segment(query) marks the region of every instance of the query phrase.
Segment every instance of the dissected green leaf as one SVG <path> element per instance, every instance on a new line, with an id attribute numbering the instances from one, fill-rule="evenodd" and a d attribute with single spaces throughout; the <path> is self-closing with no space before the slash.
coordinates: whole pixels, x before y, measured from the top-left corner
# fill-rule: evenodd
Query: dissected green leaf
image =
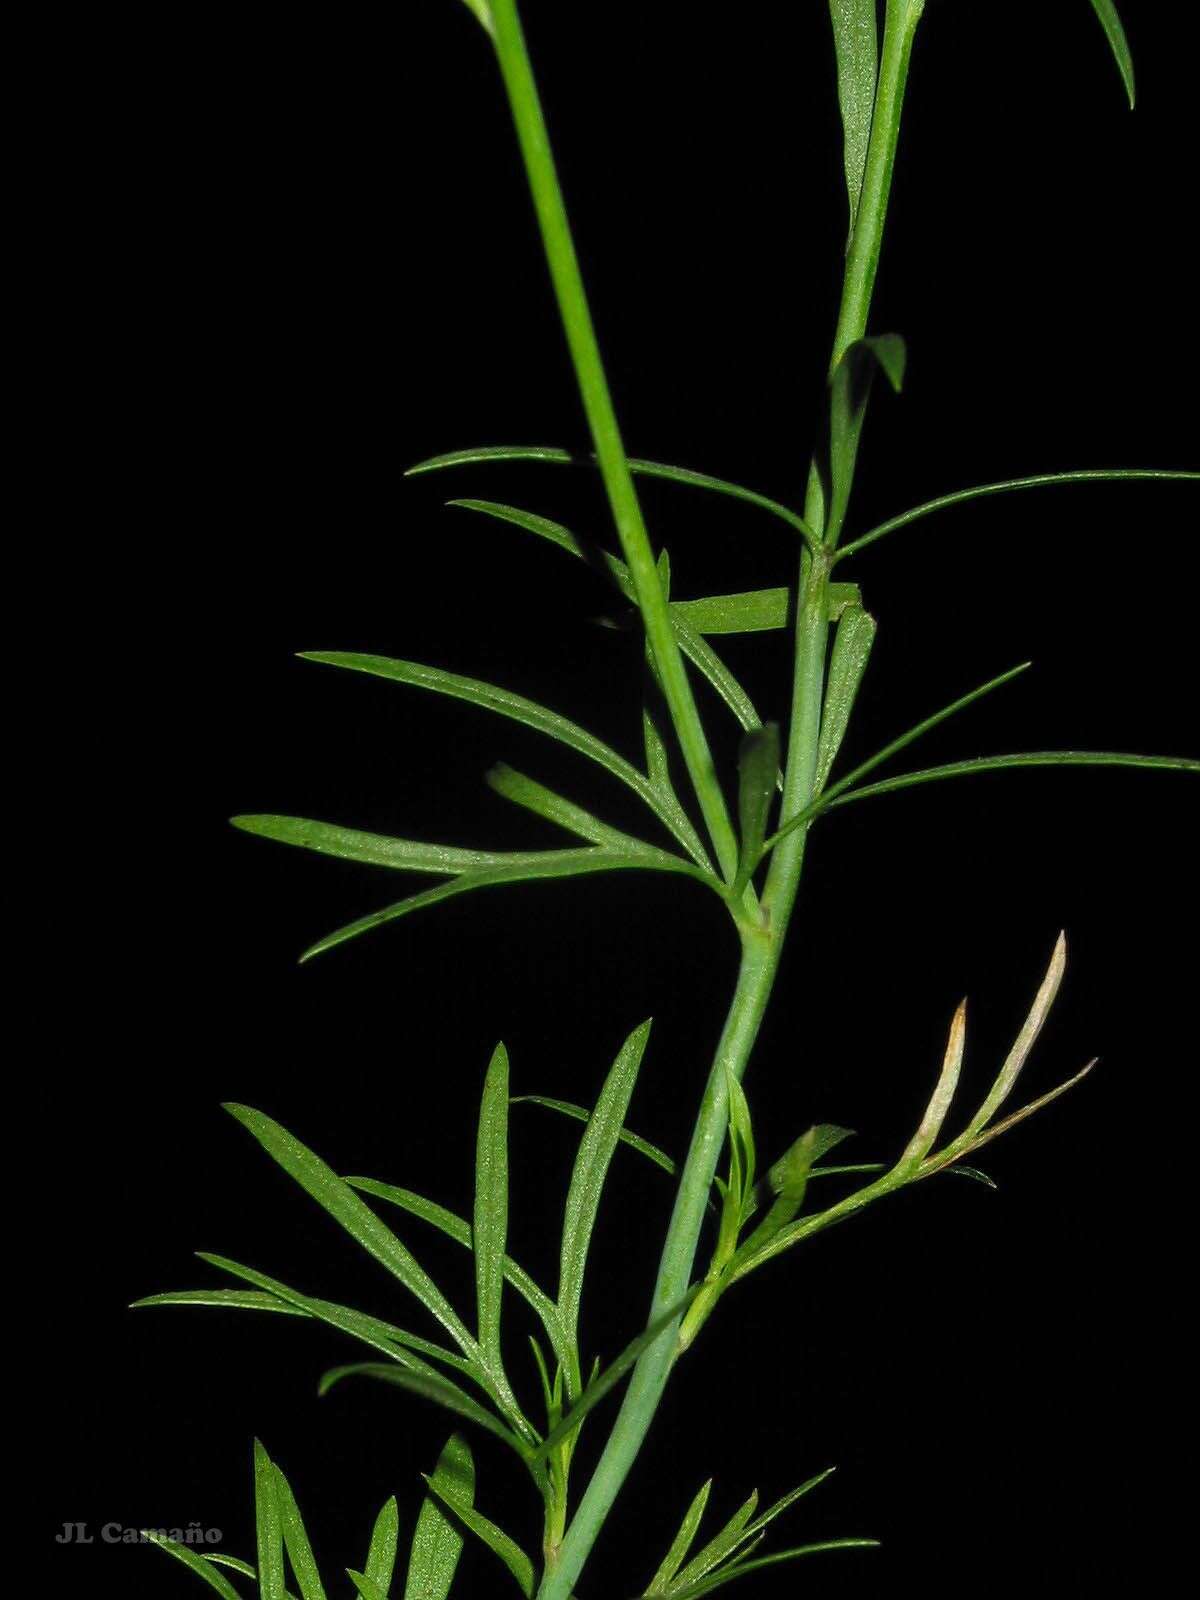
<path id="1" fill-rule="evenodd" d="M 468 1363 L 461 1357 L 428 1340 L 412 1334 L 380 1319 L 331 1302 L 301 1294 L 279 1281 L 226 1257 L 208 1252 L 197 1252 L 199 1259 L 249 1283 L 277 1301 L 285 1302 L 294 1311 L 333 1326 L 418 1372 L 432 1370 L 417 1356 L 427 1356 L 464 1373 L 469 1370 Z"/>
<path id="2" fill-rule="evenodd" d="M 854 231 L 868 153 L 878 72 L 878 54 L 876 0 L 830 0 L 837 65 L 839 103 L 843 126 L 845 175 L 849 206 L 849 232 Z"/>
<path id="3" fill-rule="evenodd" d="M 498 763 L 486 773 L 486 781 L 494 791 L 516 804 L 597 845 L 635 855 L 645 855 L 647 866 L 661 866 L 668 870 L 682 870 L 708 881 L 700 869 L 661 849 L 604 823 L 578 805 L 503 763 Z"/>
<path id="4" fill-rule="evenodd" d="M 473 1248 L 471 1228 L 467 1221 L 449 1210 L 406 1189 L 366 1178 L 352 1176 L 344 1179 L 350 1186 L 394 1204 L 429 1223 L 467 1248 Z M 538 1314 L 560 1358 L 563 1349 L 555 1304 L 524 1270 L 506 1255 L 504 1261 L 504 1277 Z"/>
<path id="5" fill-rule="evenodd" d="M 1135 104 L 1135 83 L 1133 62 L 1124 29 L 1112 0 L 1092 0 L 1092 6 L 1103 28 L 1122 78 L 1131 111 Z"/>
<path id="6" fill-rule="evenodd" d="M 227 1103 L 225 1109 L 245 1126 L 273 1159 L 371 1255 L 389 1270 L 431 1312 L 470 1359 L 476 1356 L 476 1343 L 441 1292 L 397 1238 L 357 1195 L 331 1168 L 278 1123 L 261 1112 L 240 1104 Z"/>
<path id="7" fill-rule="evenodd" d="M 130 1309 L 164 1305 L 205 1306 L 229 1309 L 248 1309 L 269 1311 L 303 1318 L 309 1314 L 296 1305 L 283 1302 L 274 1294 L 258 1291 L 222 1289 L 166 1292 L 148 1296 L 131 1303 Z"/>
<path id="8" fill-rule="evenodd" d="M 710 1572 L 730 1555 L 740 1541 L 744 1530 L 757 1509 L 758 1493 L 755 1489 L 719 1532 L 679 1573 L 669 1592 L 673 1595 L 686 1589 Z"/>
<path id="9" fill-rule="evenodd" d="M 840 561 L 860 551 L 887 535 L 941 510 L 995 494 L 1062 485 L 1119 481 L 1200 481 L 1200 472 L 1147 469 L 1122 469 L 1094 470 L 1086 469 L 1060 473 L 1034 475 L 975 486 L 937 497 L 885 521 L 843 546 L 836 558 Z"/>
<path id="10" fill-rule="evenodd" d="M 636 605 L 635 591 L 626 563 L 619 557 L 597 545 L 586 543 L 563 525 L 539 514 L 503 503 L 477 499 L 457 499 L 447 502 L 448 507 L 469 510 L 504 521 L 530 532 L 594 567 L 611 580 L 625 597 Z"/>
<path id="11" fill-rule="evenodd" d="M 1136 768 L 1200 773 L 1200 760 L 1172 757 L 1155 757 L 1117 752 L 1050 751 L 1001 755 L 967 760 L 902 774 L 851 790 L 825 802 L 831 807 L 928 783 L 989 772 L 1032 767 L 1095 767 Z"/>
<path id="12" fill-rule="evenodd" d="M 288 1481 L 277 1465 L 275 1469 L 275 1488 L 277 1504 L 287 1556 L 300 1591 L 301 1600 L 327 1600 L 300 1511 Z"/>
<path id="13" fill-rule="evenodd" d="M 630 457 L 627 464 L 632 474 L 659 478 L 690 486 L 706 489 L 750 503 L 778 517 L 812 543 L 818 542 L 804 519 L 785 505 L 744 486 L 687 469 Z M 404 476 L 412 476 L 464 465 L 519 461 L 595 465 L 595 458 L 586 454 L 578 455 L 552 447 L 501 446 L 470 449 L 442 454 L 423 461 L 407 469 Z"/>
<path id="14" fill-rule="evenodd" d="M 877 371 L 882 370 L 896 391 L 901 390 L 906 360 L 904 340 L 898 334 L 885 334 L 857 340 L 846 349 L 832 375 L 830 404 L 829 489 L 825 536 L 829 545 L 836 545 L 843 525 L 852 485 L 865 411 Z"/>
<path id="15" fill-rule="evenodd" d="M 629 1343 L 620 1354 L 603 1370 L 595 1370 L 582 1395 L 562 1421 L 548 1433 L 533 1453 L 536 1460 L 545 1459 L 579 1428 L 586 1417 L 626 1375 L 643 1353 L 680 1319 L 705 1286 L 697 1283 L 667 1312 L 652 1321 L 646 1330 Z"/>
<path id="16" fill-rule="evenodd" d="M 667 1593 L 669 1584 L 676 1574 L 693 1542 L 711 1491 L 713 1482 L 711 1477 L 697 1493 L 686 1512 L 680 1527 L 663 1561 L 644 1592 L 646 1596 L 654 1596 Z"/>
<path id="17" fill-rule="evenodd" d="M 378 1584 L 367 1575 L 350 1568 L 346 1568 L 347 1574 L 353 1582 L 361 1600 L 388 1600 L 387 1594 L 383 1587 Z"/>
<path id="18" fill-rule="evenodd" d="M 854 1136 L 853 1130 L 835 1124 L 818 1124 L 808 1129 L 767 1171 L 765 1182 L 771 1192 L 777 1195 L 793 1192 L 798 1185 L 821 1170 L 829 1171 L 834 1169 L 818 1169 L 814 1165 L 846 1139 Z"/>
<path id="19" fill-rule="evenodd" d="M 310 819 L 277 815 L 243 815 L 230 818 L 232 825 L 245 832 L 345 860 L 384 867 L 394 870 L 456 875 L 499 867 L 537 866 L 544 851 L 499 852 L 457 848 L 390 837 Z"/>
<path id="20" fill-rule="evenodd" d="M 858 690 L 866 668 L 876 633 L 876 620 L 859 606 L 851 605 L 844 610 L 836 629 L 830 660 L 820 730 L 814 791 L 818 795 L 823 791 L 843 741 Z"/>
<path id="21" fill-rule="evenodd" d="M 376 1585 L 385 1595 L 391 1585 L 398 1548 L 399 1530 L 399 1511 L 396 1496 L 391 1496 L 381 1509 L 374 1524 L 363 1575 L 368 1582 Z"/>
<path id="22" fill-rule="evenodd" d="M 436 1493 L 430 1493 L 423 1501 L 414 1534 L 403 1600 L 447 1600 L 464 1543 L 456 1523 L 447 1517 Z M 452 1493 L 466 1506 L 473 1506 L 475 1485 L 474 1460 L 467 1441 L 460 1434 L 453 1434 L 443 1449 L 434 1472 L 428 1482 Z"/>
<path id="23" fill-rule="evenodd" d="M 141 1537 L 174 1557 L 194 1572 L 225 1600 L 242 1600 L 236 1590 L 211 1563 L 208 1558 L 196 1554 L 192 1549 L 153 1530 L 140 1530 Z"/>
<path id="24" fill-rule="evenodd" d="M 384 907 L 330 933 L 308 948 L 299 959 L 304 962 L 358 936 L 411 913 L 474 890 L 520 882 L 561 878 L 615 870 L 662 870 L 681 873 L 710 882 L 710 875 L 665 852 L 652 860 L 645 852 L 632 853 L 599 847 L 586 847 L 581 849 L 537 852 L 539 859 L 535 864 L 502 867 L 463 874 L 453 880 Z"/>
<path id="25" fill-rule="evenodd" d="M 829 1123 L 810 1127 L 768 1171 L 764 1185 L 775 1197 L 765 1217 L 741 1246 L 742 1253 L 754 1251 L 793 1220 L 802 1207 L 813 1162 L 852 1134 L 850 1130 Z"/>
<path id="26" fill-rule="evenodd" d="M 676 1163 L 657 1146 L 623 1128 L 618 1139 L 645 1156 L 670 1175 L 675 1176 Z M 513 1096 L 512 1104 L 528 1103 L 551 1109 L 587 1123 L 593 1113 L 584 1106 L 554 1098 L 536 1095 Z"/>
<path id="27" fill-rule="evenodd" d="M 972 1153 L 1053 1102 L 1088 1076 L 1098 1063 L 1098 1058 L 1093 1058 L 1078 1073 L 999 1122 L 983 1130 L 958 1153 Z M 931 1175 L 957 1159 L 957 1155 L 943 1153 L 928 1159 L 920 1174 L 921 1178 Z"/>
<path id="28" fill-rule="evenodd" d="M 507 1116 L 508 1112 L 508 1056 L 503 1044 L 496 1045 L 486 1077 L 478 1128 L 473 1238 L 478 1312 L 478 1340 L 484 1364 L 495 1374 L 503 1371 L 500 1343 L 500 1328 L 508 1206 Z"/>
<path id="29" fill-rule="evenodd" d="M 676 605 L 669 608 L 669 616 L 679 647 L 697 667 L 745 727 L 759 726 L 759 720 L 746 691 Z M 449 503 L 496 517 L 532 531 L 579 558 L 588 559 L 588 551 L 583 542 L 563 526 L 538 515 L 493 502 L 476 500 L 462 500 Z M 710 871 L 707 854 L 666 778 L 666 766 L 660 762 L 657 772 L 650 770 L 650 780 L 674 818 L 673 832 L 695 861 Z M 636 593 L 627 566 L 621 559 L 602 550 L 599 560 L 622 594 L 636 609 Z"/>
<path id="30" fill-rule="evenodd" d="M 782 629 L 789 626 L 793 592 L 785 586 L 746 592 L 716 595 L 687 601 L 673 601 L 671 607 L 673 617 L 686 623 L 697 633 L 703 635 L 741 634 Z M 829 616 L 831 621 L 837 621 L 848 607 L 861 604 L 861 592 L 857 584 L 837 582 L 828 585 Z"/>
<path id="31" fill-rule="evenodd" d="M 739 749 L 739 823 L 740 831 L 738 868 L 730 894 L 737 896 L 751 880 L 761 857 L 771 805 L 775 794 L 780 752 L 779 730 L 776 724 L 769 723 L 744 735 Z"/>
<path id="32" fill-rule="evenodd" d="M 276 1473 L 272 1462 L 262 1444 L 256 1440 L 254 1446 L 255 1507 L 257 1547 L 257 1572 L 259 1584 L 260 1600 L 285 1600 L 285 1586 L 283 1556 L 283 1531 L 278 1497 Z"/>
<path id="33" fill-rule="evenodd" d="M 681 617 L 671 613 L 672 628 L 682 652 L 698 669 L 745 729 L 761 727 L 761 720 L 747 692 L 706 640 Z"/>
<path id="34" fill-rule="evenodd" d="M 454 1414 L 474 1423 L 482 1429 L 501 1439 L 525 1459 L 526 1452 L 521 1440 L 495 1416 L 448 1379 L 439 1374 L 418 1372 L 379 1363 L 358 1363 L 334 1368 L 323 1374 L 317 1391 L 323 1398 L 338 1383 L 349 1377 L 367 1377 L 396 1386 L 440 1405 Z"/>
<path id="35" fill-rule="evenodd" d="M 965 998 L 954 1013 L 942 1066 L 932 1095 L 916 1132 L 900 1158 L 896 1168 L 897 1173 L 915 1171 L 936 1142 L 950 1107 L 960 1074 L 965 1047 L 966 1003 Z"/>
<path id="36" fill-rule="evenodd" d="M 302 658 L 418 687 L 477 705 L 548 735 L 594 761 L 633 790 L 674 834 L 674 820 L 645 776 L 602 741 L 569 720 L 517 694 L 487 683 L 404 660 L 350 652 L 301 652 Z"/>
<path id="37" fill-rule="evenodd" d="M 767 1528 L 774 1520 L 795 1503 L 829 1478 L 835 1470 L 833 1466 L 816 1474 L 783 1496 L 744 1528 L 738 1545 L 744 1544 Z"/>
<path id="38" fill-rule="evenodd" d="M 228 1568 L 256 1580 L 256 1570 L 254 1566 L 228 1554 L 214 1551 L 206 1554 L 203 1560 Z"/>
<path id="39" fill-rule="evenodd" d="M 1065 933 L 1059 932 L 1047 970 L 1016 1040 L 986 1098 L 971 1122 L 964 1136 L 964 1140 L 971 1140 L 987 1125 L 1011 1092 L 1030 1052 L 1039 1035 L 1060 988 L 1066 965 L 1066 946 Z"/>
<path id="40" fill-rule="evenodd" d="M 739 1207 L 738 1226 L 746 1213 L 746 1204 L 754 1188 L 757 1157 L 750 1108 L 743 1086 L 736 1076 L 727 1070 L 726 1075 L 729 1106 L 729 1120 L 731 1155 L 731 1170 L 730 1191 L 736 1197 Z"/>
<path id="41" fill-rule="evenodd" d="M 790 832 L 802 825 L 858 784 L 859 779 L 940 724 L 986 695 L 1003 686 L 1028 669 L 1031 663 L 1025 662 L 986 682 L 913 726 L 828 788 L 817 798 L 788 821 L 766 842 L 765 849 L 771 849 Z"/>
<path id="42" fill-rule="evenodd" d="M 449 1482 L 439 1482 L 436 1475 L 426 1479 L 430 1489 L 459 1519 L 467 1529 L 475 1534 L 501 1560 L 516 1582 L 526 1600 L 532 1600 L 535 1583 L 535 1573 L 532 1561 L 516 1543 L 494 1523 L 475 1510 L 471 1502 L 458 1493 Z"/>
<path id="43" fill-rule="evenodd" d="M 818 1542 L 736 1564 L 717 1573 L 713 1573 L 686 1588 L 672 1591 L 671 1600 L 698 1600 L 735 1580 L 759 1571 L 812 1554 L 843 1549 L 879 1547 L 879 1541 L 874 1539 L 844 1538 Z"/>
<path id="44" fill-rule="evenodd" d="M 605 1178 L 617 1145 L 652 1025 L 648 1019 L 631 1033 L 623 1045 L 606 1078 L 581 1140 L 566 1201 L 560 1258 L 558 1305 L 561 1322 L 572 1349 L 576 1347 L 579 1310 L 589 1247 Z"/>
<path id="45" fill-rule="evenodd" d="M 739 593 L 723 594 L 690 600 L 672 602 L 672 613 L 702 635 L 740 634 L 783 629 L 787 624 L 792 592 L 785 587 Z"/>

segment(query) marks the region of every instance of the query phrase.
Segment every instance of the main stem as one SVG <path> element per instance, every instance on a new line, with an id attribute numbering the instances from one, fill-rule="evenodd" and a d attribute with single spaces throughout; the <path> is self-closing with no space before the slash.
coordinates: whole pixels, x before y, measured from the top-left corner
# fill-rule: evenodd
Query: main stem
<path id="1" fill-rule="evenodd" d="M 612 403 L 536 85 L 514 0 L 491 0 L 497 53 L 528 177 L 555 292 L 600 470 L 665 698 L 684 760 L 724 877 L 732 882 L 737 866 L 737 844 L 706 737 L 682 659 Z"/>
<path id="2" fill-rule="evenodd" d="M 707 1201 L 726 1134 L 728 1075 L 742 1079 L 769 1001 L 800 882 L 808 831 L 806 824 L 785 835 L 773 852 L 762 902 L 763 922 L 741 927 L 742 948 L 736 988 L 708 1078 L 663 1249 L 649 1321 L 661 1316 L 682 1298 L 689 1285 Z M 847 265 L 831 370 L 851 343 L 864 335 L 879 258 L 911 47 L 925 0 L 888 0 L 876 105 L 858 218 Z M 677 1324 L 671 1324 L 638 1361 L 604 1450 L 559 1550 L 558 1559 L 538 1589 L 538 1600 L 568 1600 L 599 1532 L 635 1460 L 661 1400 L 677 1351 Z M 835 552 L 827 547 L 801 554 L 792 709 L 781 816 L 784 821 L 804 810 L 814 796 L 828 635 L 828 583 Z M 821 535 L 825 514 L 818 472 L 810 473 L 805 519 Z M 511 0 L 503 0 L 493 9 L 512 13 Z"/>

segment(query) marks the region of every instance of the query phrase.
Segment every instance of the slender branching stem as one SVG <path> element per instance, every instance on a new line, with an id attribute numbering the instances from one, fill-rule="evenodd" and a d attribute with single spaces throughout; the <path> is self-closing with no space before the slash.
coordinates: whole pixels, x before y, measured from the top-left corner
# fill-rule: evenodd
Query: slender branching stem
<path id="1" fill-rule="evenodd" d="M 902 107 L 914 37 L 926 0 L 888 0 L 877 90 L 862 191 L 847 261 L 842 300 L 829 369 L 831 375 L 849 346 L 864 336 L 880 256 L 899 133 Z"/>
<path id="2" fill-rule="evenodd" d="M 580 270 L 534 76 L 514 0 L 493 0 L 491 7 L 497 53 L 528 177 L 556 297 L 601 473 L 676 736 L 722 871 L 728 882 L 736 872 L 737 846 L 727 807 L 671 623 L 669 611 L 615 413 Z"/>
<path id="3" fill-rule="evenodd" d="M 660 1263 L 650 1320 L 675 1304 L 688 1287 L 708 1197 L 725 1138 L 729 1076 L 741 1081 L 769 999 L 800 882 L 808 828 L 801 824 L 781 838 L 771 858 L 758 928 L 742 923 L 742 956 L 737 986 L 704 1093 Z M 848 262 L 830 370 L 865 329 L 878 262 L 913 37 L 925 0 L 889 0 L 871 141 L 859 214 Z M 677 1331 L 670 1326 L 638 1361 L 599 1462 L 560 1547 L 558 1565 L 543 1580 L 537 1600 L 568 1600 L 597 1536 L 640 1449 L 662 1397 L 677 1351 Z M 829 626 L 828 586 L 834 551 L 826 547 L 802 553 L 797 611 L 793 698 L 781 815 L 785 820 L 804 811 L 814 796 Z M 820 535 L 824 524 L 823 490 L 816 470 L 810 476 L 804 521 Z"/>
<path id="4" fill-rule="evenodd" d="M 708 1195 L 724 1143 L 728 1117 L 728 1075 L 741 1079 L 757 1036 L 777 971 L 781 942 L 768 931 L 745 928 L 742 934 L 742 950 L 736 987 L 709 1076 L 679 1184 L 656 1283 L 649 1322 L 665 1314 L 681 1299 L 689 1285 Z M 619 1412 L 600 1459 L 560 1547 L 557 1566 L 544 1577 L 537 1600 L 568 1600 L 599 1532 L 635 1460 L 661 1400 L 676 1355 L 677 1323 L 669 1324 L 636 1364 Z"/>

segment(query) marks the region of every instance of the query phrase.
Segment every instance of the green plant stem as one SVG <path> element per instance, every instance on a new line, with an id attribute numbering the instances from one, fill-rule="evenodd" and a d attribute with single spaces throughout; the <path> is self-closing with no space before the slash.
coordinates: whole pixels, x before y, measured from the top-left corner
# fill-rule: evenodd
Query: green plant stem
<path id="1" fill-rule="evenodd" d="M 742 1078 L 772 989 L 783 941 L 771 933 L 746 927 L 742 935 L 742 951 L 736 988 L 712 1065 L 679 1184 L 661 1260 L 648 1324 L 666 1313 L 688 1290 L 710 1188 L 725 1140 L 728 1117 L 728 1075 Z M 670 1324 L 637 1362 L 600 1459 L 561 1544 L 557 1566 L 545 1575 L 537 1600 L 568 1600 L 599 1532 L 635 1460 L 658 1407 L 676 1355 L 677 1322 Z"/>
<path id="2" fill-rule="evenodd" d="M 741 1080 L 771 993 L 799 886 L 808 829 L 802 824 L 781 839 L 771 859 L 762 905 L 765 922 L 757 927 L 742 923 L 742 956 L 736 988 L 703 1097 L 662 1254 L 650 1319 L 674 1305 L 688 1288 L 707 1200 L 726 1134 L 728 1077 Z M 845 278 L 831 370 L 849 345 L 864 334 L 878 262 L 913 37 L 925 0 L 888 0 L 881 71 L 862 199 Z M 537 1600 L 567 1600 L 649 1429 L 667 1382 L 677 1349 L 675 1328 L 670 1328 L 640 1358 L 597 1466 L 561 1545 L 558 1564 L 542 1581 Z M 803 811 L 814 795 L 828 635 L 828 587 L 833 551 L 804 549 L 801 559 L 792 710 L 781 817 L 787 818 Z M 820 475 L 811 473 L 804 520 L 820 534 L 825 521 Z"/>
<path id="3" fill-rule="evenodd" d="M 887 0 L 877 91 L 862 191 L 847 261 L 842 300 L 829 369 L 831 375 L 849 346 L 864 336 L 880 255 L 898 140 L 904 94 L 915 32 L 925 6 L 925 0 Z"/>
<path id="4" fill-rule="evenodd" d="M 599 466 L 679 745 L 723 874 L 731 882 L 736 872 L 737 844 L 706 737 L 671 624 L 669 612 L 611 398 L 515 0 L 495 0 L 491 7 L 497 54 L 524 161 L 553 284 Z"/>

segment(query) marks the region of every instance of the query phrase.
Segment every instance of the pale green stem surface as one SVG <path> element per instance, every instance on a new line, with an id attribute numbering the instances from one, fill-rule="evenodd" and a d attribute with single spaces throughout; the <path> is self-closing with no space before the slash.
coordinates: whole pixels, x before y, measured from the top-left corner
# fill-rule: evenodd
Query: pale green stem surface
<path id="1" fill-rule="evenodd" d="M 800 825 L 781 839 L 772 857 L 763 899 L 764 926 L 742 926 L 742 958 L 735 992 L 710 1074 L 679 1186 L 655 1286 L 651 1320 L 677 1302 L 689 1285 L 707 1200 L 726 1134 L 728 1077 L 742 1078 L 770 997 L 800 879 L 808 828 Z M 849 258 L 831 368 L 864 332 L 878 263 L 912 41 L 925 0 L 889 0 L 875 113 L 861 204 Z M 597 1536 L 635 1460 L 661 1400 L 676 1352 L 676 1329 L 672 1327 L 645 1352 L 635 1368 L 603 1453 L 562 1543 L 557 1566 L 542 1581 L 537 1600 L 568 1600 Z M 827 591 L 833 552 L 805 550 L 801 562 L 792 713 L 781 816 L 786 819 L 804 810 L 814 794 L 828 633 Z M 825 517 L 819 474 L 811 473 L 804 520 L 821 534 Z"/>
<path id="2" fill-rule="evenodd" d="M 535 81 L 514 0 L 494 0 L 491 7 L 497 53 L 528 177 L 554 288 L 598 462 L 658 673 L 685 763 L 724 877 L 731 882 L 737 869 L 737 845 L 729 815 L 677 641 L 611 399 Z"/>

